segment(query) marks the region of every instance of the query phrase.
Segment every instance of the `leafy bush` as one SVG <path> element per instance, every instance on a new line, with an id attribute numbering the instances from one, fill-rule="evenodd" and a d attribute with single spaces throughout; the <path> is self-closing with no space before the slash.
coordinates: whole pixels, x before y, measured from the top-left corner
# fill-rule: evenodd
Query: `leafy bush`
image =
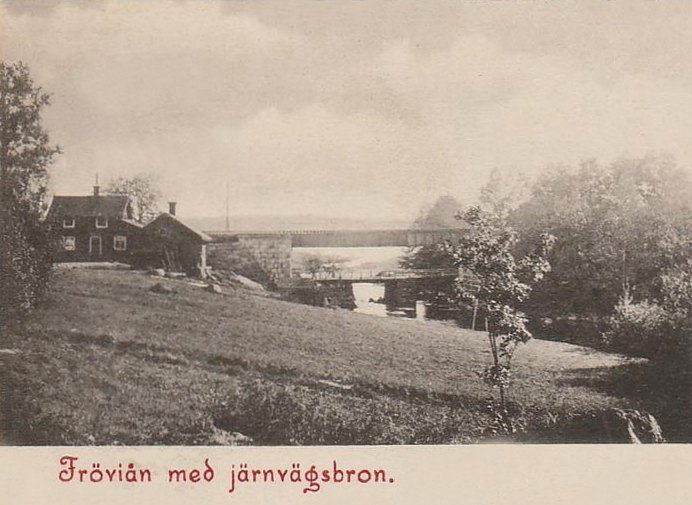
<path id="1" fill-rule="evenodd" d="M 5 324 L 18 319 L 36 305 L 46 290 L 51 271 L 52 261 L 50 235 L 36 222 L 32 222 L 27 216 L 19 215 L 4 207 L 0 221 L 0 287 L 0 320 Z"/>
<path id="2" fill-rule="evenodd" d="M 668 315 L 666 311 L 662 306 L 645 300 L 641 302 L 634 303 L 629 295 L 624 295 L 615 306 L 613 315 L 608 319 L 608 330 L 603 336 L 611 349 L 615 351 L 638 356 L 653 358 L 658 356 L 666 342 L 666 335 L 669 330 Z"/>
<path id="3" fill-rule="evenodd" d="M 663 301 L 662 305 L 666 312 L 667 324 L 667 336 L 664 347 L 661 352 L 661 360 L 673 368 L 689 373 L 692 363 L 692 262 L 688 262 L 668 272 L 661 280 L 663 296 Z"/>
<path id="4" fill-rule="evenodd" d="M 650 358 L 661 364 L 679 369 L 687 369 L 692 363 L 692 263 L 671 270 L 661 277 L 662 302 L 659 304 L 646 301 L 635 302 L 628 296 L 623 297 L 616 306 L 613 314 L 608 320 L 609 330 L 603 335 L 613 350 Z"/>

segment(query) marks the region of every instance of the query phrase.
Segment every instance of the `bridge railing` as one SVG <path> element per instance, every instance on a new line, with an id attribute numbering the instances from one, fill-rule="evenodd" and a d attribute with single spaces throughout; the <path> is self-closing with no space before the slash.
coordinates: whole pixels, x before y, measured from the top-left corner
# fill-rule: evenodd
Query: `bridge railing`
<path id="1" fill-rule="evenodd" d="M 369 270 L 347 269 L 349 270 L 322 271 L 313 273 L 301 272 L 299 277 L 317 280 L 330 281 L 347 280 L 351 281 L 356 280 L 373 280 L 371 281 L 384 280 L 423 278 L 454 277 L 458 275 L 458 269 L 422 269 L 400 270 L 387 270 L 383 271 Z"/>

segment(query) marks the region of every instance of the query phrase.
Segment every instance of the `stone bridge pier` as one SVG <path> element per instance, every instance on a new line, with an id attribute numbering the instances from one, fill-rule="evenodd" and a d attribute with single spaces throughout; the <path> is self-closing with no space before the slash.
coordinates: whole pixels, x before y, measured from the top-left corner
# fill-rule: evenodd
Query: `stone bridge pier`
<path id="1" fill-rule="evenodd" d="M 213 242 L 207 245 L 207 262 L 214 269 L 227 269 L 261 282 L 268 281 L 276 283 L 277 281 L 290 278 L 292 267 L 291 261 L 292 249 L 291 236 L 272 233 L 265 234 L 244 234 L 226 235 L 212 234 Z"/>
<path id="2" fill-rule="evenodd" d="M 384 297 L 384 301 L 387 305 L 398 306 L 413 306 L 420 297 L 420 279 L 392 279 L 384 282 L 385 290 Z"/>

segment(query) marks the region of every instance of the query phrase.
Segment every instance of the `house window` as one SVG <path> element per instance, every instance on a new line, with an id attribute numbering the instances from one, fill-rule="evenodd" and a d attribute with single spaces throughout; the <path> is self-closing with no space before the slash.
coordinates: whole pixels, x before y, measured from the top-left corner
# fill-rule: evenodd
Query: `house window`
<path id="1" fill-rule="evenodd" d="M 74 236 L 64 236 L 62 237 L 63 245 L 63 249 L 67 251 L 72 251 L 76 250 L 76 241 Z"/>
<path id="2" fill-rule="evenodd" d="M 127 248 L 127 237 L 125 236 L 116 236 L 118 235 L 114 236 L 114 245 L 113 247 L 115 251 L 125 251 Z"/>
<path id="3" fill-rule="evenodd" d="M 96 228 L 107 228 L 108 226 L 108 220 L 106 217 L 102 216 L 97 216 L 96 219 Z"/>
<path id="4" fill-rule="evenodd" d="M 74 217 L 70 217 L 72 218 L 64 218 L 63 221 L 63 228 L 75 228 L 75 221 Z"/>

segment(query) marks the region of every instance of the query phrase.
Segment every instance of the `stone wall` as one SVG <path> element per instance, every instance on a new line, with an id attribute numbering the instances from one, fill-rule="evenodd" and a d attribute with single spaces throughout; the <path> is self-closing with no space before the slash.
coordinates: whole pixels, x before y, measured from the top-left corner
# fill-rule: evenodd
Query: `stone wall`
<path id="1" fill-rule="evenodd" d="M 415 306 L 415 302 L 421 299 L 421 286 L 417 279 L 395 279 L 385 281 L 385 292 L 384 299 L 385 303 L 395 306 Z"/>
<path id="2" fill-rule="evenodd" d="M 292 250 L 291 237 L 287 235 L 270 234 L 262 235 L 255 234 L 251 235 L 232 235 L 216 236 L 212 234 L 213 242 L 207 245 L 207 263 L 214 269 L 232 270 L 236 273 L 243 275 L 261 283 L 275 282 L 291 277 L 291 258 Z"/>

